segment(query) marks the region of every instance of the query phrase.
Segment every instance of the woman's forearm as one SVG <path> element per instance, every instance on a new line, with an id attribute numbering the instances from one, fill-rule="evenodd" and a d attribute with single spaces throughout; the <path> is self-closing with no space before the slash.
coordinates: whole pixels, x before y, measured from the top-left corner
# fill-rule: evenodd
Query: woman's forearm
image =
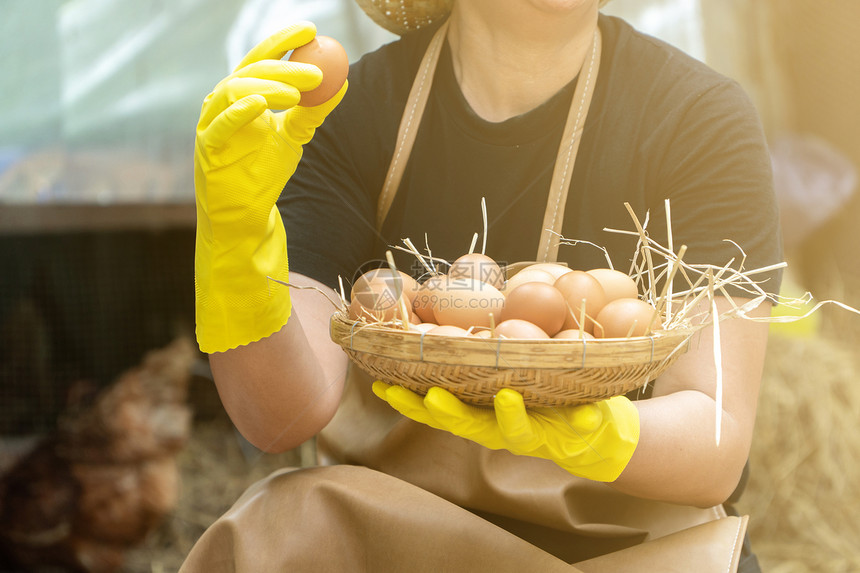
<path id="1" fill-rule="evenodd" d="M 716 445 L 716 402 L 709 396 L 694 389 L 636 402 L 640 417 L 641 431 L 639 444 L 631 460 L 621 475 L 612 485 L 621 492 L 640 497 L 703 507 L 718 505 L 730 496 L 739 481 L 749 450 L 749 434 L 728 412 L 722 411 L 720 445 Z"/>
<path id="2" fill-rule="evenodd" d="M 634 455 L 615 484 L 616 489 L 641 497 L 700 506 L 711 506 L 723 502 L 735 489 L 748 456 L 752 438 L 767 341 L 768 323 L 735 318 L 722 321 L 720 329 L 722 402 L 720 442 L 716 443 L 717 390 L 718 378 L 714 355 L 713 328 L 709 325 L 694 335 L 688 351 L 654 383 L 653 398 L 636 402 L 640 417 L 640 440 Z M 770 315 L 770 304 L 765 303 L 749 313 L 751 317 L 764 318 Z M 731 301 L 717 297 L 718 314 L 731 309 Z"/>
<path id="3" fill-rule="evenodd" d="M 210 363 L 217 388 L 226 411 L 242 435 L 262 451 L 279 452 L 296 447 L 319 432 L 332 417 L 339 403 L 345 377 L 346 357 L 340 348 L 328 339 L 328 319 L 333 308 L 319 291 L 292 289 L 293 310 L 289 321 L 281 330 L 259 341 L 224 352 L 210 355 Z M 296 274 L 291 277 L 291 283 L 323 286 Z"/>

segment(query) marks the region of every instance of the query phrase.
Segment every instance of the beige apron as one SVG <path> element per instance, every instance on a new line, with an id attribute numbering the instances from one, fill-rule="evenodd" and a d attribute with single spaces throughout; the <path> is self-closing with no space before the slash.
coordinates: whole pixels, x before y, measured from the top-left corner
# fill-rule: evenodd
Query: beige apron
<path id="1" fill-rule="evenodd" d="M 736 571 L 747 518 L 727 517 L 721 506 L 705 509 L 640 499 L 617 492 L 608 485 L 574 477 L 551 462 L 483 448 L 475 443 L 406 419 L 371 393 L 372 378 L 351 366 L 340 408 L 317 440 L 322 467 L 278 472 L 249 489 L 227 514 L 210 527 L 192 551 L 181 571 L 492 571 L 496 573 L 510 571 Z M 536 261 L 555 260 L 566 194 L 599 63 L 600 36 L 598 32 L 577 84 L 557 161 Z M 442 27 L 431 42 L 420 67 L 403 116 L 394 155 L 379 202 L 377 224 L 381 227 L 399 184 L 421 118 L 446 30 Z"/>
<path id="2" fill-rule="evenodd" d="M 547 460 L 515 456 L 506 451 L 491 451 L 467 440 L 428 427 L 405 418 L 371 393 L 372 379 L 355 367 L 350 369 L 342 404 L 331 423 L 321 433 L 318 444 L 322 463 L 336 462 L 366 466 L 399 478 L 504 525 L 535 544 L 573 561 L 632 545 L 725 517 L 722 506 L 707 509 L 650 501 L 621 494 L 605 484 L 574 477 Z M 578 80 L 559 149 L 549 194 L 536 261 L 556 261 L 567 193 L 599 66 L 602 39 L 598 28 Z M 431 41 L 415 79 L 401 124 L 395 151 L 378 204 L 377 225 L 380 229 L 392 203 L 418 129 L 446 31 L 443 26 Z M 543 527 L 573 535 L 548 535 Z M 532 536 L 525 524 L 535 525 Z"/>

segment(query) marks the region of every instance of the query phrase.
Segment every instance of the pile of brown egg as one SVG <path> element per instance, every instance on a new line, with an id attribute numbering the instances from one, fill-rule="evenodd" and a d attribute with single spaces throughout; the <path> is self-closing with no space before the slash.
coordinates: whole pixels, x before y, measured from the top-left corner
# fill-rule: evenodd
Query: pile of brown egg
<path id="1" fill-rule="evenodd" d="M 492 258 L 479 253 L 471 253 L 454 260 L 446 274 L 435 274 L 421 283 L 401 271 L 395 272 L 387 268 L 375 269 L 360 276 L 353 285 L 349 310 L 351 318 L 384 323 L 433 335 L 491 337 L 515 339 L 568 339 L 623 338 L 645 335 L 661 326 L 656 308 L 640 299 L 635 281 L 625 273 L 608 268 L 576 270 L 554 263 L 533 263 L 505 280 L 504 272 Z"/>

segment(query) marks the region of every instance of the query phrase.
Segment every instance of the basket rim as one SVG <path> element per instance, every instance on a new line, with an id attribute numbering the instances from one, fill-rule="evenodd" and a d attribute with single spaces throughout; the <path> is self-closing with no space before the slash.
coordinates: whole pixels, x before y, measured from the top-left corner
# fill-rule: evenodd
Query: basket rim
<path id="1" fill-rule="evenodd" d="M 337 310 L 330 319 L 330 338 L 349 353 L 358 353 L 411 362 L 456 365 L 468 367 L 524 368 L 545 370 L 634 365 L 665 361 L 679 352 L 684 352 L 697 328 L 684 328 L 656 331 L 650 336 L 585 340 L 557 339 L 543 339 L 469 338 L 432 335 L 349 319 L 345 312 Z"/>

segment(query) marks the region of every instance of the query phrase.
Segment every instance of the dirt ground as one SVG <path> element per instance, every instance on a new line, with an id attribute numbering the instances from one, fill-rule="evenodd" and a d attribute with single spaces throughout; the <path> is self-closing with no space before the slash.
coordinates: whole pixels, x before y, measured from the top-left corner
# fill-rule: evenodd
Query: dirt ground
<path id="1" fill-rule="evenodd" d="M 765 571 L 773 573 L 839 572 L 860 571 L 860 524 L 854 515 L 860 504 L 860 434 L 855 425 L 860 416 L 860 385 L 856 380 L 859 363 L 856 338 L 812 333 L 808 335 L 772 335 L 760 400 L 756 437 L 751 456 L 751 479 L 739 509 L 751 515 L 750 532 L 753 546 Z M 199 380 L 193 395 L 198 414 L 191 440 L 179 458 L 182 476 L 182 492 L 176 510 L 146 542 L 128 555 L 127 571 L 131 573 L 156 573 L 176 571 L 196 539 L 214 519 L 225 511 L 247 486 L 278 468 L 301 465 L 301 452 L 297 450 L 280 455 L 262 455 L 244 445 L 221 410 L 210 387 Z"/>

